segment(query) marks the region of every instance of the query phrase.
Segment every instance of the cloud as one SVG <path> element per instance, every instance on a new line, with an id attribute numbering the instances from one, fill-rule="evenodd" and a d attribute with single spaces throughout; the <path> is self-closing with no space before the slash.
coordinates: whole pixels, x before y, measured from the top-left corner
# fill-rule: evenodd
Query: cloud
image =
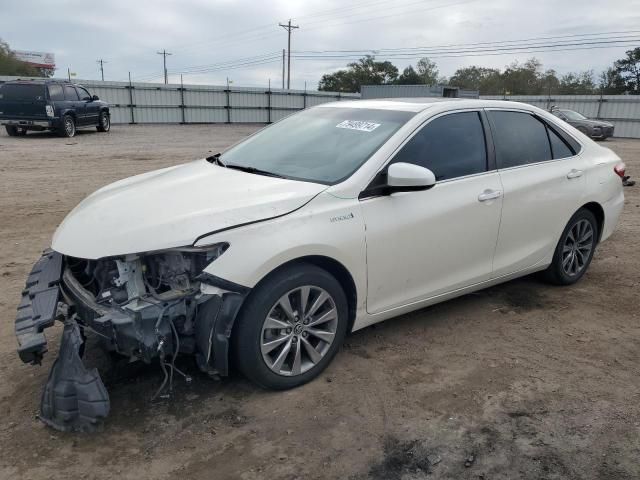
<path id="1" fill-rule="evenodd" d="M 106 59 L 105 79 L 125 80 L 130 70 L 134 78 L 162 80 L 162 57 L 155 52 L 166 48 L 171 54 L 167 65 L 175 81 L 180 71 L 185 73 L 185 82 L 223 84 L 228 76 L 237 85 L 266 86 L 270 78 L 274 87 L 281 83 L 281 50 L 286 47 L 286 31 L 277 25 L 290 17 L 301 27 L 293 33 L 293 50 L 370 50 L 456 44 L 469 44 L 550 36 L 635 30 L 640 23 L 640 0 L 609 0 L 606 4 L 574 0 L 525 2 L 518 0 L 373 0 L 292 2 L 288 0 L 255 1 L 245 0 L 139 0 L 134 1 L 24 0 L 20 2 L 3 2 L 0 29 L 2 36 L 13 48 L 55 52 L 60 76 L 69 67 L 81 78 L 98 78 L 97 58 Z M 593 69 L 598 73 L 623 55 L 629 45 L 603 49 L 447 58 L 435 58 L 441 73 L 450 76 L 457 68 L 473 64 L 501 68 L 515 60 L 522 61 L 535 55 L 545 66 L 560 72 Z M 295 59 L 292 66 L 292 88 L 315 87 L 322 74 L 343 67 L 349 58 L 319 60 Z M 417 59 L 391 59 L 401 69 Z M 212 68 L 223 62 L 238 68 Z M 241 63 L 238 59 L 255 58 Z"/>

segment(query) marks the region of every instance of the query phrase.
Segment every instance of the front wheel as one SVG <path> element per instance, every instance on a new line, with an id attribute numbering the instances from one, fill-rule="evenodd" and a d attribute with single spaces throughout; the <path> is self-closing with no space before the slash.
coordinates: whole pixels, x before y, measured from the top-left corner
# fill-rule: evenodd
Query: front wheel
<path id="1" fill-rule="evenodd" d="M 247 378 L 264 387 L 274 389 L 287 389 L 301 385 L 313 379 L 325 369 L 337 352 L 345 336 L 348 323 L 348 310 L 346 296 L 339 282 L 325 270 L 310 264 L 300 264 L 280 270 L 260 283 L 249 296 L 240 314 L 233 336 L 235 357 L 238 368 Z"/>
<path id="2" fill-rule="evenodd" d="M 586 209 L 581 209 L 572 217 L 565 228 L 557 245 L 552 262 L 544 273 L 545 280 L 558 285 L 570 285 L 575 283 L 583 276 L 591 262 L 596 247 L 599 234 L 597 221 L 592 212 Z"/>
<path id="3" fill-rule="evenodd" d="M 108 132 L 110 129 L 110 117 L 107 111 L 101 113 L 99 119 L 99 123 L 97 127 L 96 128 L 98 132 Z"/>

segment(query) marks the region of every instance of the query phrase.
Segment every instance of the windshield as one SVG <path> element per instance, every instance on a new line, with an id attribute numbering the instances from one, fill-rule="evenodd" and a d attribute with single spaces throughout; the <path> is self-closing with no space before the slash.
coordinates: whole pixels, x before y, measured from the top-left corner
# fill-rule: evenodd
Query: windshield
<path id="1" fill-rule="evenodd" d="M 573 120 L 584 120 L 588 118 L 579 113 L 571 110 L 561 110 L 561 114 L 562 112 L 568 119 Z"/>
<path id="2" fill-rule="evenodd" d="M 0 100 L 29 101 L 40 101 L 44 100 L 44 95 L 45 93 L 43 84 L 12 84 L 9 83 L 0 85 Z"/>
<path id="3" fill-rule="evenodd" d="M 292 115 L 257 133 L 224 153 L 220 158 L 223 163 L 230 167 L 240 167 L 257 170 L 292 179 L 328 184 L 338 183 L 351 175 L 394 133 L 416 113 L 410 112 L 338 107 L 320 107 L 311 109 Z"/>

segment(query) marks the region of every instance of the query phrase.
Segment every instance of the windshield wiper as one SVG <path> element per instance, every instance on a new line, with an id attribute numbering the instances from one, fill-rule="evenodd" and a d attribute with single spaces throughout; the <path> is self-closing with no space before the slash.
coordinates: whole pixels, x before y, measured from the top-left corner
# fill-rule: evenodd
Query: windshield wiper
<path id="1" fill-rule="evenodd" d="M 217 153 L 215 154 L 210 156 L 205 159 L 211 163 L 218 165 L 222 167 L 226 167 L 226 165 L 220 160 L 221 153 Z"/>
<path id="2" fill-rule="evenodd" d="M 234 169 L 242 171 L 249 173 L 267 176 L 279 178 L 287 178 L 282 175 L 275 173 L 255 168 L 256 167 L 238 165 L 234 164 L 226 164 L 226 167 L 230 169 Z"/>

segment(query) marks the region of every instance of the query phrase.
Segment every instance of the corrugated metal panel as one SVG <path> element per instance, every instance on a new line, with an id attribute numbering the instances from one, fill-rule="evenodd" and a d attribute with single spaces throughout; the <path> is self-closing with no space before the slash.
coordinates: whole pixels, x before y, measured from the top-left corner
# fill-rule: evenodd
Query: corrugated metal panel
<path id="1" fill-rule="evenodd" d="M 427 85 L 366 85 L 361 87 L 362 99 L 389 98 L 433 97 L 444 97 L 446 90 L 457 90 L 456 96 L 468 98 L 478 98 L 478 91 L 465 90 L 461 90 L 456 87 L 451 87 L 440 85 L 429 86 Z"/>
<path id="2" fill-rule="evenodd" d="M 201 108 L 187 107 L 185 110 L 185 123 L 223 123 L 227 122 L 227 113 L 225 109 Z"/>
<path id="3" fill-rule="evenodd" d="M 266 109 L 231 109 L 231 123 L 268 123 L 268 113 Z"/>

